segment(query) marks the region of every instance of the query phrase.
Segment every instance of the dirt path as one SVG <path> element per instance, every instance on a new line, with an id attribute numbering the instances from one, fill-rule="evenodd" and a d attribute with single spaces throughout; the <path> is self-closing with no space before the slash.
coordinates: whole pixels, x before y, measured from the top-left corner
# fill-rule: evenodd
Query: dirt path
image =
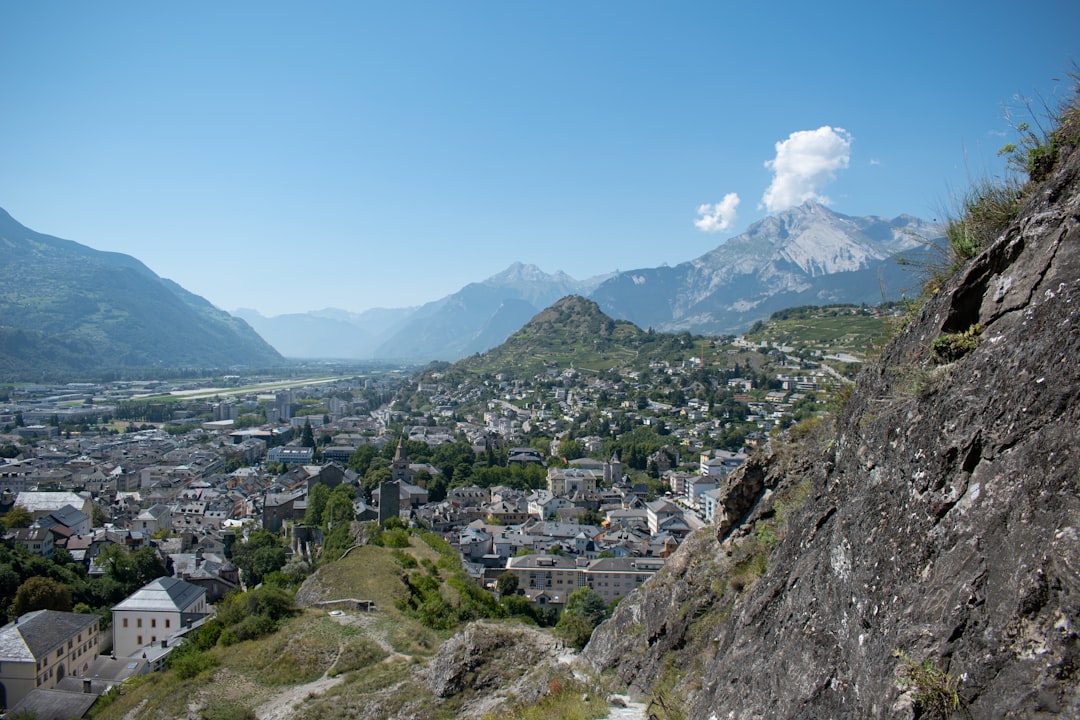
<path id="1" fill-rule="evenodd" d="M 323 676 L 311 682 L 289 688 L 265 702 L 254 711 L 258 720 L 290 720 L 295 714 L 296 707 L 310 697 L 321 694 L 342 681 L 345 675 L 338 675 L 332 678 L 324 672 Z M 337 656 L 330 666 L 332 668 L 337 661 Z M 339 645 L 338 658 L 343 649 Z"/>
<path id="2" fill-rule="evenodd" d="M 345 678 L 344 674 L 332 677 L 324 672 L 323 676 L 311 682 L 291 687 L 272 697 L 254 710 L 257 720 L 291 720 L 295 715 L 297 706 L 312 696 L 319 695 L 338 684 Z M 383 632 L 379 631 L 376 624 L 376 616 L 366 613 L 354 613 L 346 612 L 331 618 L 341 624 L 362 627 L 368 638 L 374 641 L 388 654 L 383 662 L 392 662 L 399 659 L 410 659 L 410 656 L 395 651 Z M 340 645 L 334 661 L 329 666 L 330 670 L 336 665 L 344 646 Z"/>

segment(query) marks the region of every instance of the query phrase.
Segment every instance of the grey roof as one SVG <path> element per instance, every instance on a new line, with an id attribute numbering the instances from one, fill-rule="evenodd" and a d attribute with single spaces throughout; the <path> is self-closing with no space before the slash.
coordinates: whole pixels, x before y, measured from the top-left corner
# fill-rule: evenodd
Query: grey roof
<path id="1" fill-rule="evenodd" d="M 30 691 L 12 710 L 12 716 L 26 713 L 37 720 L 67 720 L 84 717 L 99 696 L 92 693 L 73 692 L 37 688 Z"/>
<path id="2" fill-rule="evenodd" d="M 98 621 L 99 617 L 94 614 L 82 614 L 45 610 L 40 610 L 24 614 L 19 619 L 0 628 L 0 662 L 31 661 L 44 657 L 53 649 L 76 634 L 90 627 Z"/>
<path id="3" fill-rule="evenodd" d="M 118 610 L 131 611 L 145 611 L 178 612 L 187 610 L 200 596 L 207 592 L 204 588 L 173 577 L 163 577 L 153 581 L 131 595 L 113 608 L 114 612 Z"/>
<path id="4" fill-rule="evenodd" d="M 74 492 L 49 492 L 27 491 L 18 493 L 15 504 L 25 507 L 30 513 L 41 512 L 50 513 L 67 505 L 82 507 L 87 500 Z"/>
<path id="5" fill-rule="evenodd" d="M 66 505 L 52 513 L 51 512 L 50 517 L 63 526 L 71 528 L 89 519 L 87 515 L 79 509 L 71 505 Z"/>

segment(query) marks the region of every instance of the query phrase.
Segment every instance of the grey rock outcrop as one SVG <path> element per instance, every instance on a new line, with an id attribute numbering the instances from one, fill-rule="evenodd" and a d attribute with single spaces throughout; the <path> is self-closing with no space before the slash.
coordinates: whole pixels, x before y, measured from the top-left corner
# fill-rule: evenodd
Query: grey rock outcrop
<path id="1" fill-rule="evenodd" d="M 689 718 L 929 718 L 928 704 L 901 677 L 906 657 L 938 668 L 954 680 L 963 717 L 1080 717 L 1080 301 L 1080 152 L 1063 157 L 1055 173 L 1032 194 L 1018 220 L 923 305 L 874 366 L 863 371 L 830 440 L 781 473 L 778 457 L 771 461 L 778 492 L 800 482 L 809 487 L 807 502 L 791 515 L 760 579 L 736 596 L 730 588 L 738 563 L 730 537 L 722 546 L 713 533 L 695 535 L 656 579 L 620 605 L 611 621 L 598 629 L 584 654 L 594 665 L 661 707 L 675 705 Z M 763 495 L 743 525 L 729 534 L 750 537 L 749 525 L 777 509 Z M 934 349 L 963 339 L 958 353 L 934 353 Z"/>

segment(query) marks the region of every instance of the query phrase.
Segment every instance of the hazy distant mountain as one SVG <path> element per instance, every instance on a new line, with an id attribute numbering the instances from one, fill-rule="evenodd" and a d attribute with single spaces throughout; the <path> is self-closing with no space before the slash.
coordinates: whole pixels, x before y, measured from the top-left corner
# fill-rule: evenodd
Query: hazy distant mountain
<path id="1" fill-rule="evenodd" d="M 283 358 L 244 322 L 214 307 L 206 300 L 157 275 L 135 258 L 124 254 L 99 251 L 77 243 L 29 230 L 0 208 L 0 277 L 5 278 L 0 289 L 0 371 L 5 377 L 26 379 L 58 374 L 145 367 L 193 367 L 274 366 L 283 364 Z"/>
<path id="2" fill-rule="evenodd" d="M 578 281 L 562 272 L 548 274 L 533 265 L 514 263 L 505 270 L 479 283 L 471 283 L 454 294 L 420 307 L 375 353 L 378 358 L 395 358 L 452 360 L 496 346 L 543 309 L 565 296 L 587 294 L 604 280 L 607 276 Z"/>
<path id="3" fill-rule="evenodd" d="M 811 202 L 764 219 L 703 256 L 676 266 L 622 272 L 603 283 L 590 296 L 607 315 L 659 330 L 687 330 L 704 333 L 737 332 L 778 310 L 794 306 L 839 303 L 879 303 L 884 299 L 897 299 L 917 281 L 896 263 L 896 254 L 919 250 L 941 233 L 939 227 L 905 214 L 890 220 L 874 217 L 855 218 L 838 214 L 819 204 Z"/>
<path id="4" fill-rule="evenodd" d="M 369 359 L 373 357 L 375 349 L 389 338 L 407 318 L 417 310 L 413 308 L 377 308 L 358 313 L 332 308 L 322 310 L 265 317 L 256 310 L 245 308 L 236 309 L 233 314 L 245 320 L 268 342 L 282 354 L 291 358 L 322 358 Z"/>

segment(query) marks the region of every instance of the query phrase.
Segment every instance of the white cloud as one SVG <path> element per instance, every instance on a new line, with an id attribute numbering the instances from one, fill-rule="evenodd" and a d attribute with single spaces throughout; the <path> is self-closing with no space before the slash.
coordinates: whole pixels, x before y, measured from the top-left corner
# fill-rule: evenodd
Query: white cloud
<path id="1" fill-rule="evenodd" d="M 819 191 L 835 178 L 837 171 L 848 167 L 853 138 L 845 129 L 824 126 L 816 130 L 792 132 L 786 140 L 776 143 L 776 157 L 764 164 L 774 173 L 773 180 L 763 195 L 762 203 L 769 212 L 781 211 L 810 200 L 827 204 L 831 201 Z"/>
<path id="2" fill-rule="evenodd" d="M 697 228 L 705 232 L 718 232 L 726 230 L 734 224 L 737 218 L 736 209 L 740 202 L 740 196 L 733 192 L 725 195 L 719 203 L 711 204 L 703 204 L 698 207 L 697 212 L 700 217 L 693 222 Z"/>

